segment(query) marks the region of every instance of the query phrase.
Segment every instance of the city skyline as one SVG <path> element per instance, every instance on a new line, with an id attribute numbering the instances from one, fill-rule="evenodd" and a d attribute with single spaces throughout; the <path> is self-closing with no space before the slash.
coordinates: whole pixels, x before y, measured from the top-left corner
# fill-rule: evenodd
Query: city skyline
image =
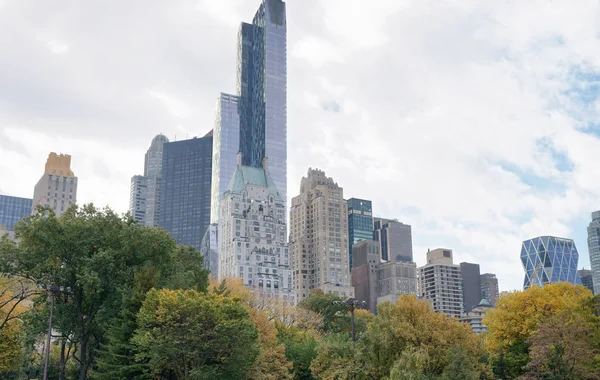
<path id="1" fill-rule="evenodd" d="M 582 4 L 578 9 L 562 8 L 559 2 L 538 13 L 527 4 L 449 5 L 438 9 L 426 1 L 402 8 L 399 2 L 382 3 L 358 16 L 347 11 L 338 2 L 288 1 L 288 203 L 308 167 L 320 167 L 344 187 L 346 196 L 372 199 L 374 216 L 397 218 L 413 227 L 414 260 L 422 266 L 427 247 L 447 246 L 453 249 L 456 262 L 479 262 L 482 273 L 493 272 L 498 276 L 502 291 L 522 287 L 522 266 L 514 253 L 523 240 L 544 234 L 574 238 L 580 254 L 579 267 L 590 268 L 585 233 L 590 213 L 600 209 L 600 185 L 594 175 L 600 143 L 594 128 L 579 128 L 597 123 L 595 84 L 599 67 L 592 53 L 596 48 L 594 15 L 596 5 Z M 9 2 L 2 5 L 0 29 L 22 43 L 14 46 L 7 37 L 0 37 L 0 45 L 6 52 L 1 72 L 18 74 L 16 78 L 0 75 L 6 84 L 0 96 L 6 112 L 1 116 L 0 169 L 2 194 L 30 198 L 46 156 L 51 150 L 73 155 L 72 169 L 79 177 L 78 202 L 108 205 L 121 212 L 127 211 L 130 178 L 143 167 L 143 155 L 151 138 L 161 132 L 174 141 L 204 135 L 213 127 L 215 95 L 222 91 L 235 93 L 236 41 L 239 22 L 253 16 L 258 0 L 236 0 L 219 2 L 201 1 L 198 9 L 182 1 L 165 8 L 151 4 L 142 12 L 136 12 L 138 23 L 158 25 L 157 30 L 135 35 L 130 28 L 131 5 L 111 6 L 105 10 L 114 23 L 109 34 L 99 35 L 96 28 L 81 27 L 80 20 L 91 20 L 96 13 L 92 2 L 67 8 L 46 5 L 34 9 L 25 2 Z M 102 51 L 111 48 L 111 60 L 97 59 Z M 487 35 L 485 47 L 475 36 Z M 516 13 L 527 15 L 517 21 L 510 18 Z M 432 21 L 413 24 L 414 19 Z M 554 17 L 565 12 L 571 17 Z M 15 20 L 29 20 L 20 26 Z"/>

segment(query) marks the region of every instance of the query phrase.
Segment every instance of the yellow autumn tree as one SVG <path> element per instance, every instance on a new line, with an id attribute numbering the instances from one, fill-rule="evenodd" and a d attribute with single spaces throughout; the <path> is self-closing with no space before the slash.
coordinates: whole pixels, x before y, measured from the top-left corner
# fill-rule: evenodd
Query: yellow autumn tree
<path id="1" fill-rule="evenodd" d="M 496 352 L 502 348 L 525 340 L 536 331 L 541 322 L 564 311 L 582 310 L 582 306 L 591 299 L 592 295 L 588 289 L 582 286 L 575 286 L 569 283 L 562 282 L 547 285 L 542 288 L 535 286 L 521 292 L 515 292 L 502 297 L 497 302 L 496 309 L 489 311 L 484 319 L 484 323 L 488 329 L 486 340 L 488 349 L 492 352 Z"/>

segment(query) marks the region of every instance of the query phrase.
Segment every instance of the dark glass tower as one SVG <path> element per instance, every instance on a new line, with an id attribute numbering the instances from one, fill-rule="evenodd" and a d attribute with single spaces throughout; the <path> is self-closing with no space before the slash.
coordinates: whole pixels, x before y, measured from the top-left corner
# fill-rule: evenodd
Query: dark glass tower
<path id="1" fill-rule="evenodd" d="M 371 201 L 356 198 L 347 199 L 348 213 L 348 231 L 349 253 L 353 252 L 352 248 L 354 244 L 361 240 L 373 240 L 373 228 L 372 205 Z M 350 271 L 352 271 L 353 255 L 349 254 Z"/>
<path id="2" fill-rule="evenodd" d="M 286 4 L 281 0 L 263 0 L 254 17 L 252 24 L 242 23 L 238 38 L 238 67 L 237 88 L 239 99 L 240 137 L 240 151 L 242 155 L 242 164 L 246 166 L 261 167 L 264 157 L 269 157 L 269 171 L 284 200 L 287 196 L 287 45 Z"/>
<path id="3" fill-rule="evenodd" d="M 480 265 L 476 264 L 463 262 L 460 265 L 462 280 L 464 312 L 469 312 L 479 304 L 482 299 L 481 292 Z"/>
<path id="4" fill-rule="evenodd" d="M 394 220 L 375 218 L 374 223 L 373 239 L 380 242 L 381 259 L 385 261 L 408 262 L 413 262 L 412 239 L 411 226 Z"/>
<path id="5" fill-rule="evenodd" d="M 180 244 L 193 246 L 200 250 L 202 239 L 210 222 L 212 163 L 212 152 L 213 140 L 212 131 L 204 137 L 164 144 L 163 150 L 161 175 L 159 225 L 171 234 L 174 239 Z"/>

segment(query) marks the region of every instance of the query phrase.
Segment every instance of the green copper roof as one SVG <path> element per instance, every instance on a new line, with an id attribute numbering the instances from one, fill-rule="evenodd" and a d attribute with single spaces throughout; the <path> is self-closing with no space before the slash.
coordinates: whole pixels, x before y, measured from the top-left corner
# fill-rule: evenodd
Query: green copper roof
<path id="1" fill-rule="evenodd" d="M 492 306 L 485 298 L 481 300 L 478 306 L 479 307 L 492 307 Z"/>
<path id="2" fill-rule="evenodd" d="M 270 194 L 274 196 L 277 201 L 283 201 L 273 181 L 266 169 L 247 166 L 243 166 L 238 165 L 228 185 L 227 190 L 229 192 L 239 194 L 244 190 L 247 185 L 253 185 L 267 187 Z"/>

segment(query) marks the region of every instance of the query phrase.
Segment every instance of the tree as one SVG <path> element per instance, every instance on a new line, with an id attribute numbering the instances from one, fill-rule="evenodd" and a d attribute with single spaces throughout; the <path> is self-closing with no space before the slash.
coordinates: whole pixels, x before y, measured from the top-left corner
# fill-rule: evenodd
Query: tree
<path id="1" fill-rule="evenodd" d="M 442 373 L 441 380 L 477 380 L 480 378 L 480 374 L 475 367 L 475 363 L 462 346 L 454 346 L 449 349 L 447 354 L 448 362 Z"/>
<path id="2" fill-rule="evenodd" d="M 279 342 L 285 345 L 285 352 L 287 359 L 293 364 L 293 378 L 296 380 L 314 380 L 310 368 L 312 362 L 317 355 L 317 350 L 321 340 L 321 336 L 313 330 L 307 329 L 302 329 L 294 325 L 288 326 L 278 322 L 276 325 L 278 331 L 277 336 Z"/>
<path id="3" fill-rule="evenodd" d="M 368 326 L 366 331 L 359 341 L 361 360 L 371 376 L 375 378 L 384 378 L 390 375 L 392 369 L 399 359 L 408 360 L 413 358 L 402 356 L 406 349 L 418 354 L 420 358 L 414 358 L 422 368 L 423 374 L 427 376 L 440 376 L 448 364 L 448 350 L 454 346 L 458 346 L 463 349 L 468 360 L 474 366 L 478 363 L 483 352 L 482 342 L 478 336 L 474 334 L 469 326 L 445 315 L 435 312 L 427 302 L 419 301 L 413 296 L 401 296 L 396 304 L 386 303 L 379 307 L 378 314 Z"/>
<path id="4" fill-rule="evenodd" d="M 317 350 L 317 357 L 311 362 L 310 370 L 315 378 L 324 380 L 347 379 L 359 379 L 365 376 L 362 368 L 356 358 L 355 348 L 352 341 L 349 339 L 348 334 L 331 334 L 322 341 Z"/>
<path id="5" fill-rule="evenodd" d="M 390 375 L 390 380 L 429 380 L 433 378 L 424 374 L 424 373 L 428 367 L 429 355 L 423 348 L 414 349 L 416 348 L 411 348 L 403 351 L 391 370 Z"/>
<path id="6" fill-rule="evenodd" d="M 55 285 L 62 291 L 56 298 L 54 327 L 62 334 L 61 340 L 72 344 L 76 354 L 71 356 L 80 363 L 79 380 L 85 380 L 98 355 L 98 349 L 106 340 L 105 334 L 120 316 L 125 302 L 135 286 L 135 274 L 148 268 L 155 269 L 160 286 L 169 286 L 169 279 L 173 285 L 195 282 L 201 287 L 202 276 L 207 284 L 207 273 L 200 268 L 202 264 L 201 257 L 191 250 L 176 246 L 175 241 L 163 230 L 138 226 L 128 215 L 120 216 L 108 208 L 101 210 L 89 204 L 81 208 L 71 207 L 58 219 L 50 209 L 39 208 L 37 213 L 21 221 L 16 227 L 16 236 L 20 241 L 18 246 L 4 240 L 0 242 L 0 272 L 9 273 L 44 286 Z M 37 318 L 47 320 L 48 305 L 43 303 Z M 186 276 L 177 275 L 182 268 L 186 268 Z"/>
<path id="7" fill-rule="evenodd" d="M 487 348 L 492 358 L 495 373 L 507 379 L 514 379 L 524 374 L 525 366 L 529 361 L 529 339 L 542 323 L 563 312 L 570 311 L 583 310 L 591 316 L 592 312 L 588 306 L 592 297 L 591 293 L 587 288 L 564 283 L 547 284 L 542 288 L 535 286 L 521 292 L 515 292 L 500 298 L 495 309 L 489 311 L 484 319 L 488 332 L 486 339 Z"/>
<path id="8" fill-rule="evenodd" d="M 351 329 L 351 319 L 348 306 L 338 303 L 346 300 L 330 293 L 324 293 L 321 289 L 316 289 L 305 299 L 298 303 L 298 308 L 304 309 L 321 316 L 323 321 L 322 328 L 322 332 L 327 334 L 334 333 L 349 332 Z M 355 325 L 357 336 L 366 329 L 366 321 L 363 319 Z"/>
<path id="9" fill-rule="evenodd" d="M 26 301 L 31 300 L 35 297 L 40 295 L 41 291 L 34 286 L 31 282 L 23 278 L 15 276 L 8 276 L 0 274 L 0 331 L 13 320 L 17 319 L 28 309 L 25 305 Z M 14 244 L 11 242 L 4 242 L 10 244 Z"/>
<path id="10" fill-rule="evenodd" d="M 600 359 L 595 359 L 599 349 L 593 345 L 594 336 L 600 334 L 598 320 L 592 321 L 581 313 L 570 311 L 565 311 L 543 322 L 535 333 L 529 338 L 531 362 L 526 366 L 527 372 L 526 377 L 533 379 L 552 379 L 556 380 L 563 379 L 576 380 L 593 378 L 594 366 Z"/>
<path id="11" fill-rule="evenodd" d="M 265 313 L 256 309 L 249 309 L 252 321 L 257 327 L 259 334 L 259 340 L 261 351 L 259 356 L 252 367 L 249 373 L 248 380 L 289 380 L 293 379 L 292 370 L 293 366 L 287 359 L 285 355 L 285 346 L 277 341 L 277 330 L 274 324 Z"/>
<path id="12" fill-rule="evenodd" d="M 133 338 L 138 350 L 136 358 L 147 363 L 151 376 L 173 376 L 177 379 L 245 379 L 259 354 L 258 332 L 247 311 L 236 299 L 204 294 L 191 290 L 152 290 L 148 293 L 137 318 L 139 326 Z"/>

